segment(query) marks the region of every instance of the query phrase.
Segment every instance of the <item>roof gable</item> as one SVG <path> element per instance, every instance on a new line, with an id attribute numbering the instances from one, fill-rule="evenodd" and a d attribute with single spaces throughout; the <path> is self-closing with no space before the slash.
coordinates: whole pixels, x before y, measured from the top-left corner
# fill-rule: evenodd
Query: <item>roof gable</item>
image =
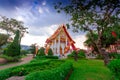
<path id="1" fill-rule="evenodd" d="M 66 36 L 67 36 L 68 40 L 74 43 L 75 43 L 69 34 L 65 26 L 66 25 L 63 25 L 59 26 L 59 28 L 53 33 L 54 34 L 50 36 L 46 41 L 46 43 L 48 43 L 55 39 L 60 33 L 61 32 L 63 31 Z"/>

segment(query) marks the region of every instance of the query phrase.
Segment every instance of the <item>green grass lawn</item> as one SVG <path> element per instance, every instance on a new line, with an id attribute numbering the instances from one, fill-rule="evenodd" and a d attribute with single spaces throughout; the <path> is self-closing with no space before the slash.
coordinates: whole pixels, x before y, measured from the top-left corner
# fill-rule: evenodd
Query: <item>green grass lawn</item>
<path id="1" fill-rule="evenodd" d="M 104 66 L 104 65 L 102 60 L 79 60 L 76 62 L 72 60 L 74 68 L 74 70 L 71 75 L 69 80 L 113 80 L 111 79 L 112 75 L 108 68 Z"/>

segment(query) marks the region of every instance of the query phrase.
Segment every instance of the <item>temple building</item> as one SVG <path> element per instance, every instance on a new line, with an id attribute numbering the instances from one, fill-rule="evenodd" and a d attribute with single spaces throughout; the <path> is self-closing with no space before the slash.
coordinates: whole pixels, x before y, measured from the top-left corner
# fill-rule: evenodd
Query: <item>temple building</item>
<path id="1" fill-rule="evenodd" d="M 55 56 L 65 57 L 69 54 L 70 54 L 72 50 L 76 50 L 77 49 L 74 44 L 75 44 L 75 43 L 69 34 L 65 26 L 66 25 L 63 25 L 59 26 L 59 28 L 52 34 L 54 35 L 52 35 L 46 40 L 45 49 L 46 49 L 45 52 L 47 54 L 49 49 L 51 48 Z"/>
<path id="2" fill-rule="evenodd" d="M 116 53 L 116 52 L 120 54 L 120 39 L 119 39 L 113 44 L 111 44 L 107 50 L 109 53 Z"/>

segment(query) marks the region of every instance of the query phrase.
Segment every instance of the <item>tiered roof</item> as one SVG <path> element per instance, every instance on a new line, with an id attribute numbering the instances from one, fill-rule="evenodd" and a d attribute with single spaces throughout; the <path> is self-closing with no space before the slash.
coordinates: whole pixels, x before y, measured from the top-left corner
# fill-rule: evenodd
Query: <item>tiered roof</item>
<path id="1" fill-rule="evenodd" d="M 61 25 L 53 34 L 53 35 L 49 37 L 46 41 L 46 43 L 48 43 L 55 39 L 60 33 L 62 30 L 64 32 L 70 42 L 75 43 L 69 34 L 65 26 L 63 25 Z"/>

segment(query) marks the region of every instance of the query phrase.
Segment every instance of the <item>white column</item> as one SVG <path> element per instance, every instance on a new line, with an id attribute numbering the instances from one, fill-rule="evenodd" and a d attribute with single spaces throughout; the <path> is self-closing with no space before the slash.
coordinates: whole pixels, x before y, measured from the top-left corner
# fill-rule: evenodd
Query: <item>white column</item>
<path id="1" fill-rule="evenodd" d="M 56 54 L 56 38 L 54 41 L 54 54 Z"/>
<path id="2" fill-rule="evenodd" d="M 53 43 L 51 43 L 51 48 L 53 51 Z"/>
<path id="3" fill-rule="evenodd" d="M 58 53 L 57 51 L 58 55 L 60 55 L 60 35 L 58 35 L 58 44 L 57 42 L 58 46 L 57 44 L 57 49 Z"/>
<path id="4" fill-rule="evenodd" d="M 54 55 L 54 45 L 55 45 L 53 40 L 52 43 L 52 50 Z"/>
<path id="5" fill-rule="evenodd" d="M 66 38 L 66 47 L 67 45 L 67 36 Z"/>
<path id="6" fill-rule="evenodd" d="M 62 54 L 64 54 L 64 52 L 65 44 L 63 43 L 61 44 L 62 50 Z"/>

